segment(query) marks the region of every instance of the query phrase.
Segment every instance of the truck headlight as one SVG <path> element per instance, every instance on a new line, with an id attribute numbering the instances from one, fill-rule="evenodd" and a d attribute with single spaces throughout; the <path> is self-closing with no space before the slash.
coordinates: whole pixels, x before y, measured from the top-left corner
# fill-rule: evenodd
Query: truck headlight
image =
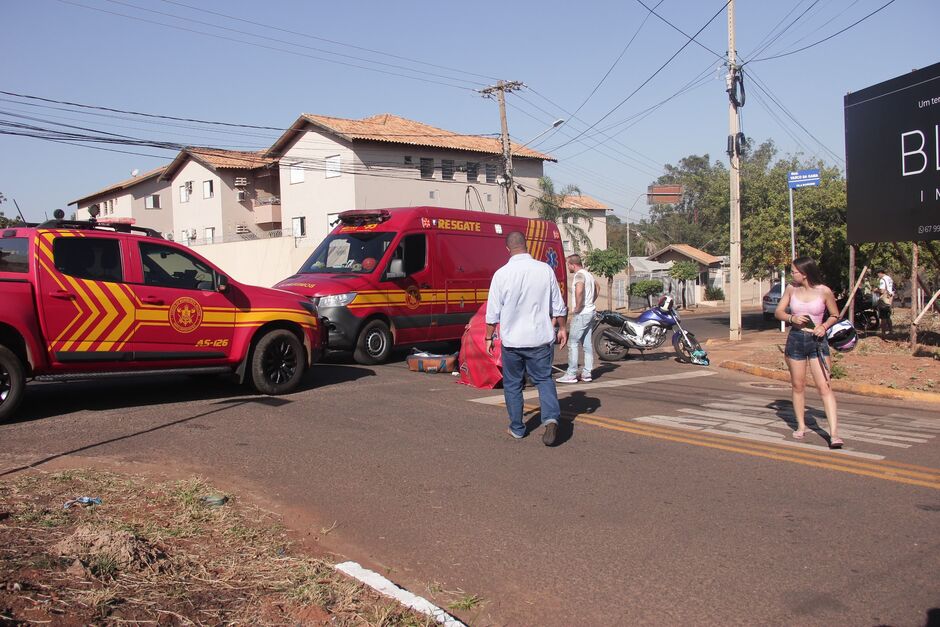
<path id="1" fill-rule="evenodd" d="M 347 293 L 320 297 L 319 307 L 332 307 L 345 306 L 353 302 L 357 295 L 356 291 Z"/>

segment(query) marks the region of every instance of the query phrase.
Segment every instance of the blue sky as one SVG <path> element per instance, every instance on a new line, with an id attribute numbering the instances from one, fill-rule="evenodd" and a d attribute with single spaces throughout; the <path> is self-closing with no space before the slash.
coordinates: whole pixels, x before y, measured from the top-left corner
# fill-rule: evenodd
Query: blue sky
<path id="1" fill-rule="evenodd" d="M 689 40 L 634 0 L 442 3 L 173 0 L 1 0 L 0 9 L 0 90 L 64 101 L 178 117 L 285 128 L 302 112 L 356 118 L 388 112 L 458 132 L 485 134 L 500 132 L 497 104 L 473 91 L 501 79 L 523 81 L 527 87 L 508 96 L 509 133 L 521 143 L 532 139 L 560 117 L 569 121 L 532 145 L 559 158 L 545 169 L 559 187 L 570 182 L 623 214 L 633 205 L 632 218 L 646 214 L 643 199 L 633 204 L 664 167 L 692 153 L 723 160 L 729 124 L 722 63 L 727 46 L 726 0 L 642 0 L 661 16 L 691 36 L 718 14 L 666 67 L 659 68 Z M 743 131 L 754 140 L 775 139 L 782 155 L 799 152 L 844 167 L 843 95 L 940 60 L 936 31 L 940 18 L 938 0 L 897 0 L 870 18 L 828 41 L 782 58 L 760 60 L 808 46 L 839 31 L 885 4 L 889 0 L 736 0 L 737 49 L 746 64 L 747 103 L 742 110 Z M 123 154 L 31 138 L 0 135 L 0 191 L 9 199 L 0 209 L 12 216 L 14 197 L 30 221 L 39 219 L 84 194 L 167 162 L 175 153 L 157 148 L 114 146 L 137 154 Z M 0 94 L 0 121 L 48 126 L 49 121 L 160 141 L 244 149 L 264 149 L 278 135 L 277 131 L 215 127 L 64 107 Z"/>

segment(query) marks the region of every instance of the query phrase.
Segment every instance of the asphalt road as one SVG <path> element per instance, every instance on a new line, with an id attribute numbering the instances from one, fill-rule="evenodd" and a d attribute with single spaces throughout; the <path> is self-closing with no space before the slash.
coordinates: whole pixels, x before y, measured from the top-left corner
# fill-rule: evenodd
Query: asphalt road
<path id="1" fill-rule="evenodd" d="M 473 624 L 554 625 L 613 624 L 923 625 L 940 614 L 940 422 L 936 407 L 839 395 L 846 450 L 828 451 L 818 398 L 808 395 L 815 432 L 804 444 L 792 441 L 787 386 L 720 370 L 677 364 L 669 351 L 605 366 L 592 383 L 560 387 L 566 421 L 559 446 L 543 447 L 539 428 L 521 442 L 510 439 L 500 393 L 457 385 L 451 376 L 410 373 L 402 362 L 367 368 L 336 361 L 316 367 L 303 390 L 280 399 L 250 395 L 222 381 L 182 379 L 33 385 L 16 422 L 0 426 L 0 476 L 26 465 L 110 463 L 126 469 L 157 468 L 170 475 L 194 472 L 287 513 L 289 524 L 319 548 L 374 568 L 420 595 L 439 588 L 480 596 L 482 603 L 457 615 Z"/>

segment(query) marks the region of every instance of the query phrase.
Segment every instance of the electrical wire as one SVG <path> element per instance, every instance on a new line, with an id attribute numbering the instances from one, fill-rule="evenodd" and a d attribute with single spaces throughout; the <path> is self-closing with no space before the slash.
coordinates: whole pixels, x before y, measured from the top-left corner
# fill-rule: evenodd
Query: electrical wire
<path id="1" fill-rule="evenodd" d="M 667 66 L 702 32 L 721 14 L 732 0 L 726 0 L 723 6 L 692 36 L 664 63 L 626 97 L 594 123 L 590 125 L 586 131 L 584 131 L 574 138 L 564 143 L 549 150 L 549 152 L 556 151 L 578 139 L 606 119 L 622 106 L 646 85 L 650 82 Z"/>
<path id="2" fill-rule="evenodd" d="M 336 64 L 388 75 L 469 91 L 476 91 L 472 88 L 436 80 L 373 68 L 353 63 L 326 58 L 297 51 L 238 39 L 231 37 L 170 24 L 100 8 L 93 7 L 69 0 L 56 0 L 61 3 L 120 17 L 213 38 L 242 44 L 264 49 Z M 417 73 L 429 74 L 418 70 L 408 70 Z M 462 82 L 470 82 L 458 79 Z"/>
<path id="3" fill-rule="evenodd" d="M 421 60 L 397 55 L 387 52 L 363 47 L 292 30 L 237 17 L 230 15 L 190 5 L 174 0 L 160 0 L 163 2 L 196 11 L 244 23 L 269 29 L 280 32 L 333 44 L 401 60 L 477 77 L 482 78 L 489 82 L 498 80 L 497 78 L 446 66 L 436 64 Z"/>
<path id="4" fill-rule="evenodd" d="M 787 52 L 767 57 L 752 59 L 746 63 L 754 63 L 787 57 L 817 46 L 851 29 L 894 3 L 897 0 L 889 0 L 888 2 L 846 27 L 824 38 L 806 46 Z"/>
<path id="5" fill-rule="evenodd" d="M 780 39 L 787 31 L 803 18 L 807 16 L 810 11 L 818 4 L 820 0 L 814 0 L 814 2 L 788 24 L 778 33 L 753 53 L 754 58 L 758 56 Z"/>
<path id="6" fill-rule="evenodd" d="M 641 0 L 636 0 L 640 5 L 644 7 L 647 11 L 684 36 L 695 43 L 700 47 L 718 58 L 723 61 L 726 57 L 714 51 L 695 39 L 695 37 L 690 36 L 671 22 L 656 12 L 655 7 L 651 9 Z"/>

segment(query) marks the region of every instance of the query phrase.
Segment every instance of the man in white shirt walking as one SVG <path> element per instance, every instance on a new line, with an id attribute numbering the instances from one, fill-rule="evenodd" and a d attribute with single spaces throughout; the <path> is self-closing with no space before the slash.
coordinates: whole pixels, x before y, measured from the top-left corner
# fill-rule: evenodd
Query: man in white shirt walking
<path id="1" fill-rule="evenodd" d="M 594 358 L 591 324 L 596 310 L 595 305 L 597 294 L 595 280 L 588 270 L 584 269 L 579 253 L 567 256 L 567 270 L 572 276 L 572 291 L 569 309 L 572 315 L 569 333 L 568 367 L 566 373 L 555 381 L 562 383 L 578 383 L 579 346 L 583 344 L 584 364 L 581 376 L 582 381 L 591 383 Z"/>
<path id="2" fill-rule="evenodd" d="M 504 396 L 510 420 L 509 434 L 517 440 L 526 436 L 526 429 L 523 419 L 523 376 L 526 372 L 539 393 L 541 422 L 545 427 L 543 443 L 548 446 L 554 445 L 557 435 L 560 408 L 554 381 L 551 376 L 555 342 L 564 347 L 567 341 L 566 319 L 567 310 L 553 269 L 545 263 L 534 260 L 527 252 L 524 234 L 513 231 L 506 236 L 506 245 L 510 255 L 509 261 L 495 273 L 489 289 L 486 313 L 486 348 L 489 353 L 493 351 L 493 336 L 498 323 L 502 350 Z"/>

